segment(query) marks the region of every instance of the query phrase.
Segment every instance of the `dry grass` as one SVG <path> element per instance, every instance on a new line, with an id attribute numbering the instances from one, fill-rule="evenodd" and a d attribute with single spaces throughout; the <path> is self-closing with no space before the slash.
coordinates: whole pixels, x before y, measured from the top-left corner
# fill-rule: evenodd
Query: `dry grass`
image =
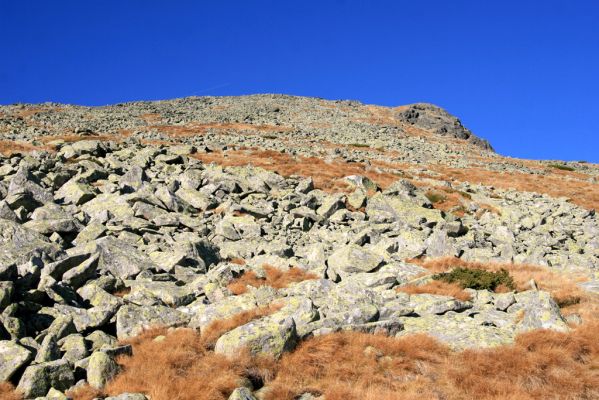
<path id="1" fill-rule="evenodd" d="M 122 356 L 117 360 L 123 369 L 102 391 L 95 390 L 87 386 L 74 390 L 69 394 L 76 400 L 90 400 L 97 396 L 116 395 L 126 392 L 139 392 L 148 395 L 154 400 L 226 400 L 235 388 L 244 385 L 248 381 L 262 381 L 272 378 L 276 362 L 268 357 L 252 357 L 244 351 L 232 359 L 212 352 L 216 339 L 226 332 L 255 319 L 271 314 L 280 308 L 274 305 L 240 313 L 227 320 L 217 321 L 205 328 L 201 334 L 191 329 L 177 329 L 170 332 L 159 328 L 146 331 L 140 335 L 125 342 L 133 346 L 133 357 Z"/>
<path id="2" fill-rule="evenodd" d="M 16 153 L 25 153 L 35 151 L 49 151 L 52 149 L 48 146 L 36 146 L 29 143 L 3 140 L 0 140 L 0 154 L 6 156 L 10 156 Z"/>
<path id="3" fill-rule="evenodd" d="M 296 156 L 271 150 L 236 150 L 224 152 L 198 153 L 192 156 L 206 163 L 213 162 L 222 166 L 243 166 L 250 165 L 278 173 L 287 177 L 292 175 L 311 176 L 314 180 L 315 187 L 330 192 L 347 192 L 351 189 L 340 179 L 350 175 L 362 175 L 368 177 L 384 189 L 398 179 L 398 175 L 394 173 L 371 170 L 361 163 L 350 163 L 342 161 L 332 161 L 328 162 L 318 157 L 306 157 Z"/>
<path id="4" fill-rule="evenodd" d="M 242 266 L 246 264 L 246 261 L 244 259 L 235 257 L 229 260 L 230 263 Z"/>
<path id="5" fill-rule="evenodd" d="M 7 382 L 0 382 L 0 400 L 21 400 L 22 398 L 15 390 L 14 386 Z"/>
<path id="6" fill-rule="evenodd" d="M 162 117 L 160 114 L 156 113 L 147 113 L 137 116 L 149 125 L 152 124 L 157 124 L 161 122 L 162 121 Z"/>
<path id="7" fill-rule="evenodd" d="M 395 339 L 384 336 L 345 332 L 316 337 L 303 343 L 292 353 L 284 355 L 280 361 L 276 378 L 269 385 L 267 400 L 289 400 L 298 398 L 301 393 L 325 394 L 327 400 L 356 399 L 386 400 L 404 398 L 419 394 L 421 398 L 433 398 L 435 388 L 423 373 L 438 369 L 449 354 L 449 349 L 425 335 L 415 335 L 405 339 Z"/>
<path id="8" fill-rule="evenodd" d="M 480 183 L 486 185 L 506 189 L 514 189 L 520 191 L 535 192 L 545 194 L 554 197 L 568 197 L 575 204 L 588 209 L 599 209 L 599 184 L 588 182 L 588 175 L 574 172 L 552 169 L 543 175 L 533 175 L 522 173 L 502 173 L 474 167 L 465 169 L 451 168 L 439 166 L 430 166 L 430 168 L 442 174 L 444 179 L 449 180 L 453 179 L 462 182 Z"/>
<path id="9" fill-rule="evenodd" d="M 244 353 L 232 360 L 214 353 L 210 349 L 216 337 L 237 325 L 245 323 L 251 318 L 269 312 L 265 310 L 236 317 L 228 323 L 215 325 L 213 334 L 210 327 L 200 334 L 190 329 L 179 329 L 169 333 L 161 329 L 149 331 L 129 341 L 134 348 L 134 356 L 118 359 L 124 370 L 101 392 L 85 387 L 71 393 L 75 400 L 87 400 L 100 395 L 114 395 L 125 392 L 140 392 L 151 396 L 153 400 L 179 399 L 226 400 L 233 389 L 250 381 L 260 387 L 263 381 L 268 388 L 264 400 L 294 400 L 306 392 L 326 396 L 327 400 L 459 399 L 595 399 L 599 394 L 599 343 L 596 339 L 599 322 L 592 321 L 567 333 L 541 330 L 519 335 L 514 344 L 490 349 L 454 352 L 428 336 L 417 334 L 396 339 L 380 335 L 346 332 L 315 337 L 304 341 L 295 351 L 284 355 L 278 362 L 268 358 L 256 358 Z"/>
<path id="10" fill-rule="evenodd" d="M 259 278 L 254 271 L 248 271 L 230 283 L 227 287 L 233 294 L 237 295 L 242 294 L 247 292 L 249 286 L 253 287 L 268 286 L 278 289 L 287 288 L 290 284 L 308 280 L 318 279 L 318 276 L 312 273 L 307 272 L 299 268 L 289 268 L 288 270 L 284 271 L 266 264 L 263 267 L 265 274 L 265 278 Z"/>
<path id="11" fill-rule="evenodd" d="M 520 335 L 514 344 L 487 350 L 470 350 L 462 352 L 451 352 L 446 347 L 423 335 L 408 336 L 398 339 L 358 333 L 341 333 L 317 337 L 305 342 L 294 352 L 286 355 L 281 359 L 276 378 L 270 385 L 267 400 L 290 400 L 305 392 L 325 395 L 327 400 L 460 399 L 593 399 L 599 397 L 599 342 L 595 337 L 599 324 L 580 327 L 571 333 L 561 333 L 549 331 L 537 331 Z"/>
<path id="12" fill-rule="evenodd" d="M 449 283 L 437 280 L 432 281 L 422 285 L 409 285 L 398 287 L 396 291 L 411 294 L 435 294 L 439 295 L 450 296 L 462 301 L 467 301 L 471 300 L 471 296 L 463 290 L 461 286 L 456 283 Z"/>

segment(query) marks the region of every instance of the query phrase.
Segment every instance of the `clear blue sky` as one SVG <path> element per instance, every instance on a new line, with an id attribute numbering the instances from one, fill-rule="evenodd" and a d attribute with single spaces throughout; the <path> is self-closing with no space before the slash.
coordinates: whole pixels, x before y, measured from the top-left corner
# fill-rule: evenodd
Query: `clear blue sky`
<path id="1" fill-rule="evenodd" d="M 436 103 L 456 115 L 477 134 L 488 139 L 500 153 L 517 157 L 599 161 L 599 1 L 553 0 L 524 1 L 439 0 L 417 1 L 290 1 L 78 0 L 0 0 L 0 104 L 53 101 L 87 105 L 98 105 L 142 99 L 162 99 L 195 95 L 234 95 L 256 93 L 281 93 L 337 99 L 357 99 L 368 104 L 397 105 L 418 102 Z"/>

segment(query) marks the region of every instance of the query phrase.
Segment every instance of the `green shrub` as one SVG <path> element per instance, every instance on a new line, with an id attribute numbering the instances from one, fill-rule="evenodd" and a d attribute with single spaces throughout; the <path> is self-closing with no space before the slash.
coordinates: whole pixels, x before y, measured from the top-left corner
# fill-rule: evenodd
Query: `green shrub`
<path id="1" fill-rule="evenodd" d="M 442 194 L 437 192 L 430 191 L 425 194 L 425 195 L 430 202 L 433 203 L 438 203 L 443 201 L 446 200 L 446 196 Z"/>
<path id="2" fill-rule="evenodd" d="M 434 275 L 432 279 L 444 281 L 450 283 L 457 283 L 463 288 L 469 288 L 479 290 L 487 290 L 494 291 L 499 285 L 504 285 L 511 290 L 515 290 L 515 285 L 513 280 L 506 269 L 495 272 L 491 272 L 479 269 L 460 268 L 455 269 L 450 272 Z"/>
<path id="3" fill-rule="evenodd" d="M 560 169 L 558 170 L 571 171 L 575 171 L 575 168 L 566 165 L 558 164 L 550 164 L 549 166 L 553 168 Z"/>

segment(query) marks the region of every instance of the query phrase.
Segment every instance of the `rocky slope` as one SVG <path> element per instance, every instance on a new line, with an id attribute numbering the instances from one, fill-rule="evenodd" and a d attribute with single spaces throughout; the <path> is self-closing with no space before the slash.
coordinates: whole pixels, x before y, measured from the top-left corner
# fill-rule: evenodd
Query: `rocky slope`
<path id="1" fill-rule="evenodd" d="M 132 352 L 130 346 L 118 343 L 154 326 L 202 328 L 213 322 L 275 302 L 279 308 L 272 314 L 233 329 L 217 339 L 215 352 L 227 355 L 245 349 L 278 357 L 309 337 L 345 330 L 401 336 L 419 332 L 429 334 L 457 350 L 511 344 L 517 334 L 541 328 L 567 331 L 583 318 L 576 313 L 565 317 L 551 294 L 535 286 L 505 293 L 468 289 L 469 301 L 432 293 L 409 294 L 396 289 L 429 283 L 432 273 L 414 260 L 453 256 L 467 261 L 531 264 L 576 277 L 589 295 L 599 291 L 599 227 L 593 207 L 598 203 L 597 165 L 583 163 L 536 162 L 499 157 L 486 140 L 476 137 L 455 118 L 436 106 L 421 104 L 391 108 L 364 105 L 351 101 L 331 101 L 275 95 L 211 97 L 122 104 L 95 108 L 53 104 L 0 106 L 0 249 L 0 381 L 13 381 L 26 398 L 37 398 L 86 383 L 100 388 L 116 371 L 115 356 Z M 297 268 L 315 277 L 277 289 L 264 285 L 234 295 L 230 283 L 250 272 L 261 278 L 269 267 L 284 273 Z"/>

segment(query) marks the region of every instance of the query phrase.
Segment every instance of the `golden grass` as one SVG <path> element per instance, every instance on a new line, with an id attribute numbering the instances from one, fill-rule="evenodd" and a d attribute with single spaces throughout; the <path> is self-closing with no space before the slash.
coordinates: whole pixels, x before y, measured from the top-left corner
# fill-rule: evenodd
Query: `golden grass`
<path id="1" fill-rule="evenodd" d="M 445 180 L 456 180 L 462 182 L 480 183 L 489 186 L 494 186 L 499 188 L 541 193 L 554 197 L 568 197 L 575 204 L 588 209 L 599 209 L 599 184 L 586 181 L 590 177 L 580 173 L 552 169 L 545 175 L 532 175 L 524 173 L 502 173 L 474 167 L 463 169 L 438 166 L 429 166 L 433 170 L 442 174 Z"/>
<path id="2" fill-rule="evenodd" d="M 198 153 L 191 156 L 205 163 L 213 162 L 222 166 L 243 166 L 250 165 L 278 173 L 286 177 L 293 175 L 312 177 L 316 188 L 331 192 L 346 192 L 351 191 L 350 187 L 340 179 L 350 175 L 360 175 L 365 176 L 377 183 L 383 189 L 389 186 L 400 177 L 396 174 L 387 172 L 379 172 L 368 169 L 363 163 L 350 163 L 342 161 L 333 161 L 329 162 L 317 157 L 309 157 L 293 156 L 288 153 L 283 153 L 271 150 L 235 150 L 223 152 Z"/>
<path id="3" fill-rule="evenodd" d="M 488 349 L 455 352 L 428 336 L 419 334 L 396 338 L 352 332 L 344 332 L 310 338 L 277 361 L 266 357 L 252 357 L 243 352 L 233 359 L 215 354 L 211 349 L 216 337 L 226 331 L 255 317 L 267 314 L 269 309 L 236 315 L 230 322 L 217 323 L 200 334 L 190 329 L 179 329 L 169 332 L 163 329 L 150 330 L 128 341 L 134 348 L 133 356 L 118 359 L 124 370 L 100 392 L 85 386 L 70 393 L 75 400 L 88 400 L 101 395 L 114 395 L 125 392 L 142 392 L 157 400 L 176 399 L 225 400 L 236 387 L 252 382 L 266 385 L 265 400 L 292 400 L 307 392 L 326 396 L 326 400 L 457 399 L 593 399 L 599 397 L 599 343 L 596 339 L 599 320 L 591 320 L 568 333 L 540 330 L 519 335 L 514 344 Z"/>
<path id="4" fill-rule="evenodd" d="M 35 146 L 29 143 L 3 140 L 0 140 L 0 154 L 6 156 L 10 156 L 16 153 L 25 153 L 35 151 L 49 151 L 52 149 L 48 146 Z"/>
<path id="5" fill-rule="evenodd" d="M 246 323 L 277 311 L 280 307 L 273 305 L 243 312 L 225 320 L 213 322 L 200 333 L 191 329 L 178 329 L 171 331 L 159 328 L 146 331 L 140 335 L 124 342 L 133 346 L 133 357 L 121 356 L 117 360 L 123 371 L 111 381 L 100 391 L 86 386 L 73 390 L 69 394 L 74 400 L 90 400 L 97 396 L 116 395 L 126 392 L 138 392 L 146 394 L 154 400 L 226 400 L 234 389 L 245 384 L 249 380 L 261 381 L 272 378 L 275 361 L 268 357 L 252 357 L 246 352 L 242 352 L 232 359 L 212 352 L 216 340 L 224 333 Z"/>
<path id="6" fill-rule="evenodd" d="M 299 268 L 290 268 L 284 271 L 266 264 L 263 267 L 265 274 L 265 278 L 259 278 L 254 271 L 247 271 L 238 278 L 231 282 L 227 287 L 233 294 L 237 295 L 242 294 L 247 292 L 249 286 L 253 287 L 268 286 L 278 289 L 287 288 L 290 284 L 308 280 L 318 279 L 318 276 L 312 273 L 307 272 Z"/>
<path id="7" fill-rule="evenodd" d="M 466 292 L 456 283 L 449 283 L 437 280 L 432 281 L 422 285 L 409 285 L 398 287 L 396 291 L 411 294 L 435 294 L 439 295 L 450 296 L 462 301 L 467 301 L 471 300 L 471 296 Z"/>
<path id="8" fill-rule="evenodd" d="M 15 390 L 14 386 L 7 382 L 0 382 L 0 400 L 20 400 L 23 398 Z"/>
<path id="9" fill-rule="evenodd" d="M 290 400 L 305 392 L 325 395 L 327 400 L 456 399 L 593 399 L 599 397 L 599 342 L 595 337 L 599 324 L 595 323 L 577 329 L 570 333 L 561 333 L 549 331 L 537 331 L 520 335 L 514 344 L 486 350 L 469 350 L 462 352 L 451 352 L 447 347 L 424 335 L 413 335 L 398 339 L 381 336 L 347 332 L 316 337 L 305 342 L 294 352 L 284 355 L 279 364 L 275 379 L 268 386 L 272 388 L 266 396 L 266 400 Z"/>

